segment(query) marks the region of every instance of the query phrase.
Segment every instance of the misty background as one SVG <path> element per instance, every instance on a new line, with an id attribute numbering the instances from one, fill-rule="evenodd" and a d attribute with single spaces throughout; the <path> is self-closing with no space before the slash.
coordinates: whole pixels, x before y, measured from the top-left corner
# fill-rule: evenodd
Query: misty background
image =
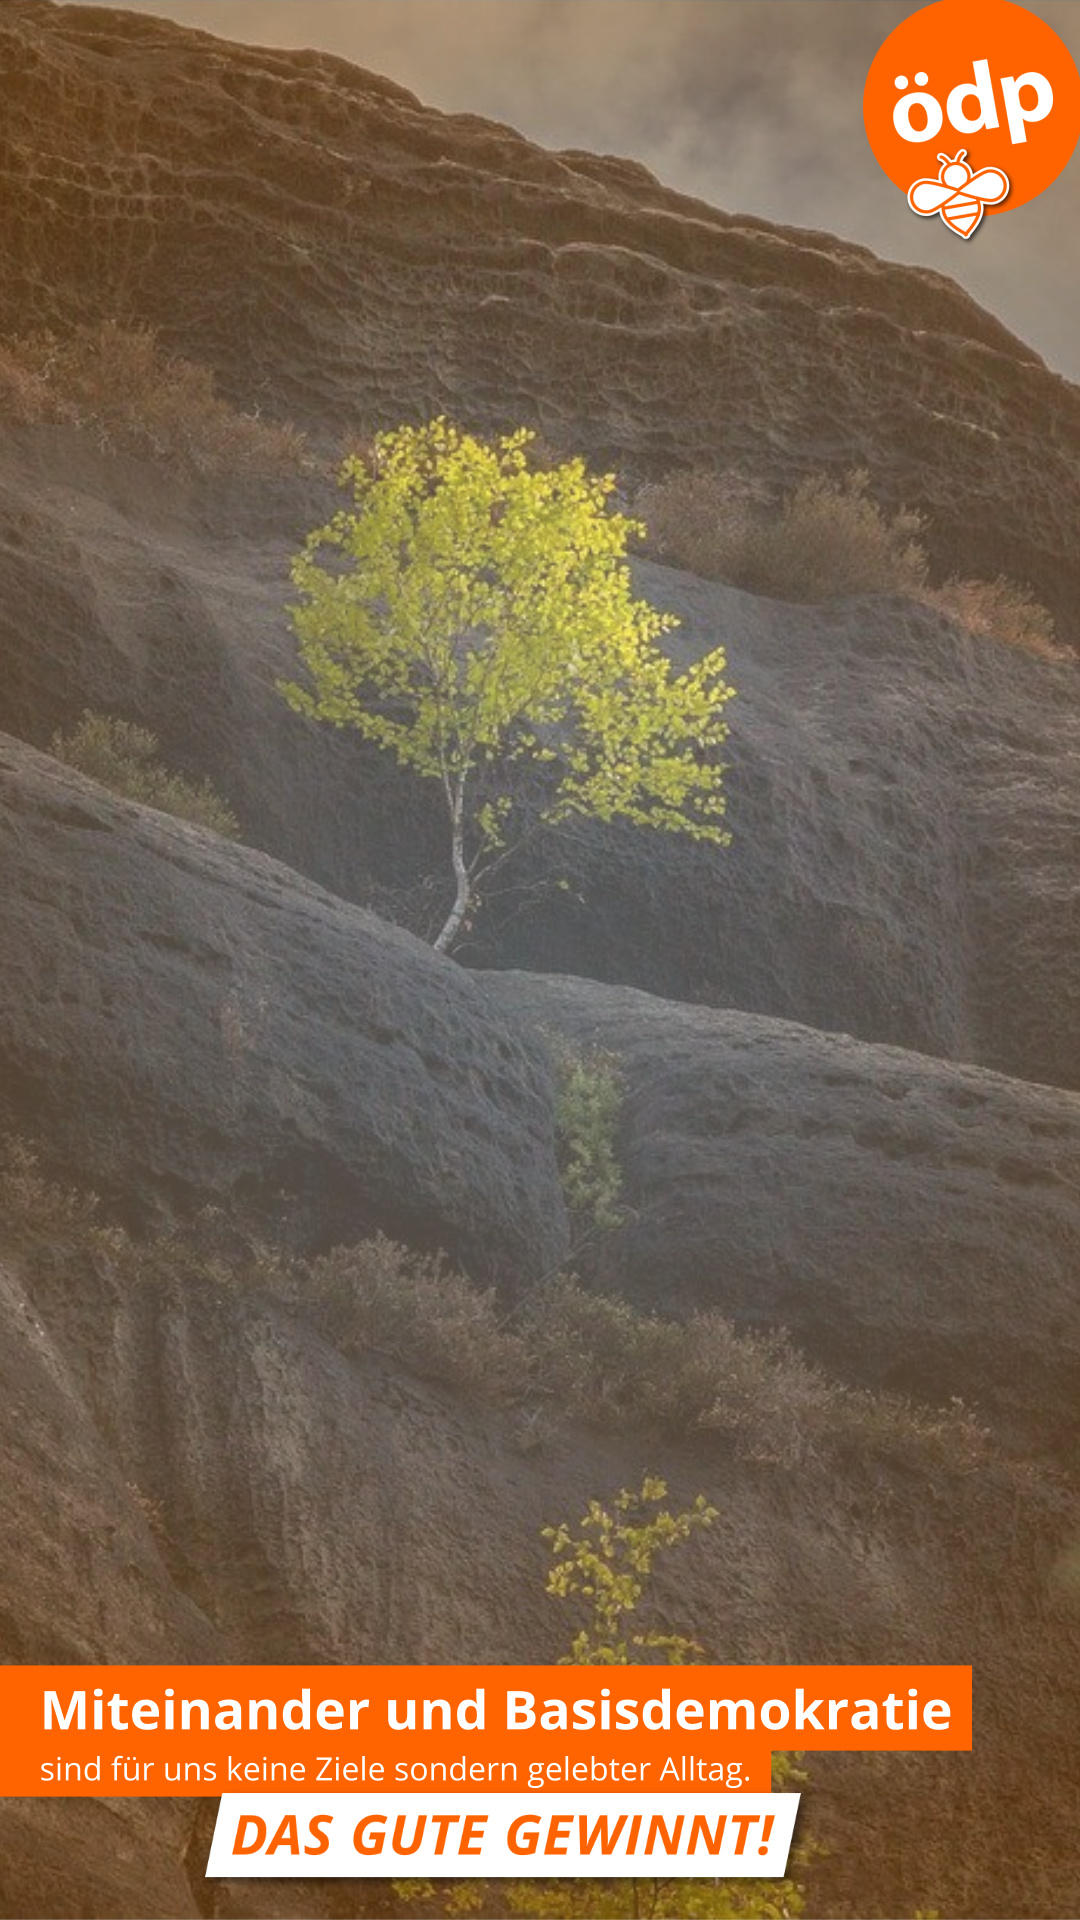
<path id="1" fill-rule="evenodd" d="M 873 159 L 862 126 L 862 90 L 867 70 L 882 41 L 914 8 L 900 0 L 129 0 L 121 10 L 161 15 L 227 38 L 281 47 L 318 47 L 404 84 L 429 105 L 505 121 L 540 144 L 627 155 L 643 162 L 667 184 L 731 211 L 839 234 L 891 259 L 927 266 L 954 277 L 1060 372 L 1080 381 L 1080 341 L 1075 317 L 1080 298 L 1080 156 L 1073 159 L 1054 185 L 1014 214 L 986 219 L 969 242 L 956 237 L 940 220 L 918 219 Z M 1080 7 L 1075 0 L 1039 0 L 1030 5 L 1080 57 Z"/>

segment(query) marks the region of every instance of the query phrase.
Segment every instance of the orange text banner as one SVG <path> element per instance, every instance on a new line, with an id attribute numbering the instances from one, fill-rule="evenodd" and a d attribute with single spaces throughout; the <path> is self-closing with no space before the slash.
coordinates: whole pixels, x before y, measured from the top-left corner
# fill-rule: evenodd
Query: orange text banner
<path id="1" fill-rule="evenodd" d="M 971 1669 L 939 1666 L 553 1667 L 540 1666 L 364 1667 L 278 1666 L 16 1667 L 0 1668 L 0 1795 L 217 1793 L 256 1789 L 295 1791 L 536 1791 L 765 1792 L 769 1786 L 769 1753 L 774 1750 L 969 1750 L 971 1743 Z"/>

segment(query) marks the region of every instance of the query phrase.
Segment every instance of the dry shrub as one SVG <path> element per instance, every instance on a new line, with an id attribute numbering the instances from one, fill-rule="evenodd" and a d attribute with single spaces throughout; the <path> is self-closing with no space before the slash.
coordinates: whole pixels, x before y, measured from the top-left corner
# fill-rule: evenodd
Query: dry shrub
<path id="1" fill-rule="evenodd" d="M 291 1269 L 288 1262 L 276 1252 L 226 1228 L 221 1211 L 207 1206 L 186 1222 L 149 1237 L 137 1238 L 115 1225 L 105 1231 L 100 1251 L 107 1256 L 114 1274 L 133 1285 L 179 1291 L 210 1285 L 220 1294 L 247 1290 L 282 1291 Z"/>
<path id="2" fill-rule="evenodd" d="M 529 1361 L 529 1378 L 533 1391 L 551 1399 L 566 1412 L 605 1426 L 635 1424 L 687 1425 L 687 1406 L 683 1392 L 687 1333 L 679 1324 L 640 1314 L 624 1301 L 586 1291 L 572 1277 L 560 1277 L 530 1295 L 521 1311 L 520 1325 Z"/>
<path id="3" fill-rule="evenodd" d="M 196 1217 L 187 1231 L 171 1233 L 145 1240 L 134 1239 L 123 1227 L 102 1222 L 100 1198 L 91 1191 L 58 1183 L 43 1173 L 39 1151 L 18 1136 L 0 1136 L 0 1248 L 5 1250 L 50 1247 L 105 1260 L 120 1277 L 139 1284 L 192 1284 L 200 1280 L 229 1288 L 256 1277 L 267 1285 L 275 1256 L 260 1253 L 257 1259 L 228 1260 L 203 1243 L 208 1212 Z"/>
<path id="4" fill-rule="evenodd" d="M 730 1321 L 713 1311 L 695 1315 L 688 1327 L 688 1368 L 694 1385 L 695 1425 L 730 1436 L 740 1456 L 790 1466 L 802 1464 L 817 1455 L 823 1444 L 838 1438 L 838 1415 L 846 1395 L 795 1349 L 784 1334 L 758 1334 L 736 1330 Z"/>
<path id="5" fill-rule="evenodd" d="M 525 1356 L 520 1338 L 503 1324 L 493 1291 L 480 1290 L 449 1268 L 443 1257 L 415 1255 L 380 1235 L 353 1247 L 336 1250 L 307 1269 L 305 1295 L 318 1306 L 324 1327 L 344 1353 L 354 1355 L 374 1351 L 399 1361 L 411 1370 L 492 1401 L 510 1401 L 520 1394 L 525 1372 Z"/>
<path id="6" fill-rule="evenodd" d="M 951 579 L 939 587 L 928 586 L 928 561 L 921 540 L 926 524 L 918 513 L 902 510 L 889 517 L 869 495 L 869 475 L 860 469 L 837 481 L 820 474 L 803 480 L 779 507 L 770 506 L 759 489 L 738 474 L 698 469 L 676 472 L 640 491 L 634 508 L 646 525 L 646 549 L 656 559 L 764 596 L 799 602 L 818 602 L 862 593 L 903 592 L 947 614 L 973 635 L 987 637 L 1048 660 L 1071 657 L 1057 644 L 1053 618 L 1028 589 L 999 575 L 995 580 Z"/>
<path id="7" fill-rule="evenodd" d="M 1053 617 L 1028 589 L 999 575 L 995 580 L 951 579 L 942 586 L 925 590 L 921 596 L 928 604 L 945 613 L 973 635 L 992 639 L 1044 659 L 1059 660 L 1071 657 L 1057 642 Z"/>
<path id="8" fill-rule="evenodd" d="M 868 493 L 869 476 L 861 470 L 836 481 L 820 475 L 805 479 L 785 502 L 777 520 L 754 529 L 749 568 L 751 590 L 794 601 L 820 601 L 842 596 L 884 592 L 914 593 L 926 583 L 928 563 L 918 538 L 925 526 L 920 516 L 904 509 L 888 517 Z"/>
<path id="9" fill-rule="evenodd" d="M 122 797 L 168 813 L 233 839 L 239 835 L 239 824 L 234 814 L 207 780 L 197 784 L 165 768 L 157 761 L 158 742 L 154 733 L 131 722 L 86 710 L 72 734 L 55 733 L 49 747 L 53 756 Z"/>
<path id="10" fill-rule="evenodd" d="M 113 1273 L 134 1286 L 248 1288 L 270 1294 L 350 1358 L 375 1353 L 481 1402 L 518 1408 L 526 1422 L 541 1420 L 540 1408 L 608 1430 L 651 1429 L 723 1435 L 741 1458 L 785 1468 L 805 1467 L 841 1456 L 898 1461 L 924 1472 L 968 1473 L 986 1459 L 988 1436 L 958 1400 L 938 1410 L 835 1383 L 794 1348 L 785 1334 L 750 1334 L 710 1311 L 683 1323 L 640 1313 L 625 1301 L 587 1291 L 572 1277 L 562 1276 L 529 1293 L 512 1320 L 501 1311 L 493 1291 L 478 1288 L 439 1257 L 415 1254 L 381 1235 L 311 1262 L 289 1259 L 272 1250 L 248 1245 L 241 1256 L 201 1242 L 198 1220 L 190 1231 L 143 1242 L 98 1223 L 95 1199 L 55 1186 L 41 1175 L 35 1156 L 23 1143 L 9 1141 L 0 1153 L 0 1248 L 63 1244 L 108 1260 Z"/>
<path id="11" fill-rule="evenodd" d="M 104 451 L 147 457 L 209 474 L 242 472 L 273 474 L 306 470 L 311 464 L 303 434 L 291 425 L 273 423 L 240 411 L 217 394 L 212 371 L 166 351 L 152 327 L 122 325 L 112 320 L 80 327 L 64 338 L 49 332 L 8 340 L 0 346 L 0 412 L 18 421 L 70 424 L 90 432 Z"/>
<path id="12" fill-rule="evenodd" d="M 671 472 L 660 481 L 644 485 L 634 499 L 634 514 L 645 524 L 645 548 L 654 559 L 699 575 L 741 585 L 749 543 L 754 529 L 768 513 L 768 501 L 763 489 L 736 473 L 699 468 Z"/>
<path id="13" fill-rule="evenodd" d="M 531 1296 L 520 1319 L 533 1391 L 547 1395 L 576 1417 L 607 1426 L 659 1425 L 677 1431 L 707 1430 L 727 1435 L 740 1457 L 791 1468 L 848 1451 L 904 1459 L 928 1470 L 970 1471 L 985 1456 L 987 1434 L 958 1400 L 945 1409 L 920 1409 L 900 1397 L 849 1388 L 834 1382 L 793 1347 L 785 1333 L 760 1334 L 739 1330 L 717 1312 L 700 1313 L 684 1324 L 641 1314 L 625 1302 L 586 1291 L 572 1278 L 562 1277 Z"/>
<path id="14" fill-rule="evenodd" d="M 792 1467 L 842 1451 L 906 1459 L 927 1469 L 970 1471 L 985 1457 L 987 1433 L 958 1398 L 942 1409 L 919 1407 L 896 1395 L 851 1388 L 832 1381 L 794 1347 L 785 1333 L 759 1335 L 737 1330 L 719 1314 L 696 1315 L 687 1328 L 698 1394 L 708 1390 L 712 1402 L 697 1415 L 697 1426 L 729 1434 L 741 1456 Z"/>
<path id="15" fill-rule="evenodd" d="M 928 563 L 919 539 L 925 527 L 920 515 L 903 509 L 890 516 L 869 495 L 869 475 L 860 469 L 837 480 L 818 473 L 802 480 L 777 510 L 766 508 L 750 486 L 737 477 L 700 471 L 674 475 L 642 492 L 637 507 L 647 526 L 647 546 L 655 557 L 761 595 L 796 602 L 821 602 L 840 597 L 879 592 L 917 593 L 926 583 Z"/>

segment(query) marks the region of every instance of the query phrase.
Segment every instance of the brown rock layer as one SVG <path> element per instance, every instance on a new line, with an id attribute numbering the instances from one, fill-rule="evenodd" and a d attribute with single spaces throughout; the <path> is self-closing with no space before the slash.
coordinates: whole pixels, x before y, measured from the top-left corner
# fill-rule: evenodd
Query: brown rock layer
<path id="1" fill-rule="evenodd" d="M 216 366 L 236 396 L 325 430 L 446 410 L 476 425 L 527 422 L 594 454 L 642 470 L 690 460 L 733 462 L 785 487 L 806 470 L 867 465 L 882 496 L 928 512 L 935 560 L 943 570 L 1011 575 L 1034 586 L 1075 641 L 1078 567 L 1072 534 L 1080 512 L 1080 395 L 944 277 L 890 263 L 826 234 L 780 228 L 670 192 L 635 163 L 541 150 L 505 127 L 425 109 L 405 90 L 327 55 L 240 48 L 162 21 L 96 8 L 54 8 L 42 0 L 7 0 L 0 17 L 4 112 L 0 128 L 0 331 L 113 315 L 158 323 L 171 343 Z"/>
<path id="2" fill-rule="evenodd" d="M 716 1660 L 973 1662 L 977 1675 L 973 1754 L 811 1756 L 810 1825 L 830 1853 L 814 1870 L 812 1910 L 835 1915 L 915 1912 L 1063 1916 L 1075 1911 L 1074 1864 L 1067 1849 L 1017 1847 L 1016 1832 L 1039 1826 L 1049 1753 L 1062 1796 L 1076 1791 L 1077 1619 L 1052 1588 L 1053 1567 L 1079 1524 L 1075 1500 L 1059 1483 L 995 1466 L 923 1477 L 858 1458 L 789 1470 L 735 1458 L 724 1442 L 555 1429 L 523 1451 L 513 1416 L 456 1400 L 372 1355 L 350 1362 L 269 1296 L 197 1285 L 117 1285 L 106 1262 L 74 1262 L 60 1248 L 25 1279 L 0 1277 L 0 1519 L 6 1544 L 0 1658 L 109 1661 L 194 1660 L 457 1662 L 556 1659 L 570 1635 L 570 1615 L 543 1594 L 547 1557 L 539 1531 L 657 1470 L 681 1505 L 702 1490 L 721 1511 L 716 1527 L 657 1570 L 655 1619 L 666 1631 L 692 1629 Z M 364 1883 L 210 1888 L 203 1878 L 209 1803 L 63 1800 L 0 1805 L 0 1900 L 10 1916 L 230 1913 L 343 1916 L 366 1911 Z"/>

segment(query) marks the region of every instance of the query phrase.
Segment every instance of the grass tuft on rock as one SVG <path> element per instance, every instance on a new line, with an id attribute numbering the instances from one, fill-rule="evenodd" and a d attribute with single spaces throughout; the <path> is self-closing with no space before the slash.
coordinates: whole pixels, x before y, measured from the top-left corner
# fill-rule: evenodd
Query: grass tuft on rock
<path id="1" fill-rule="evenodd" d="M 218 393 L 212 370 L 167 351 L 154 328 L 110 319 L 61 335 L 48 331 L 0 340 L 0 416 L 22 424 L 67 424 L 86 432 L 105 453 L 133 455 L 202 474 L 281 474 L 309 471 L 313 464 L 304 434 L 290 424 L 270 421 L 237 408 Z"/>
<path id="2" fill-rule="evenodd" d="M 132 722 L 87 710 L 71 733 L 55 732 L 49 750 L 56 759 L 104 786 L 117 796 L 147 805 L 232 839 L 239 837 L 239 822 L 231 809 L 207 780 L 196 783 L 162 765 L 158 758 L 158 739 L 152 732 Z"/>

